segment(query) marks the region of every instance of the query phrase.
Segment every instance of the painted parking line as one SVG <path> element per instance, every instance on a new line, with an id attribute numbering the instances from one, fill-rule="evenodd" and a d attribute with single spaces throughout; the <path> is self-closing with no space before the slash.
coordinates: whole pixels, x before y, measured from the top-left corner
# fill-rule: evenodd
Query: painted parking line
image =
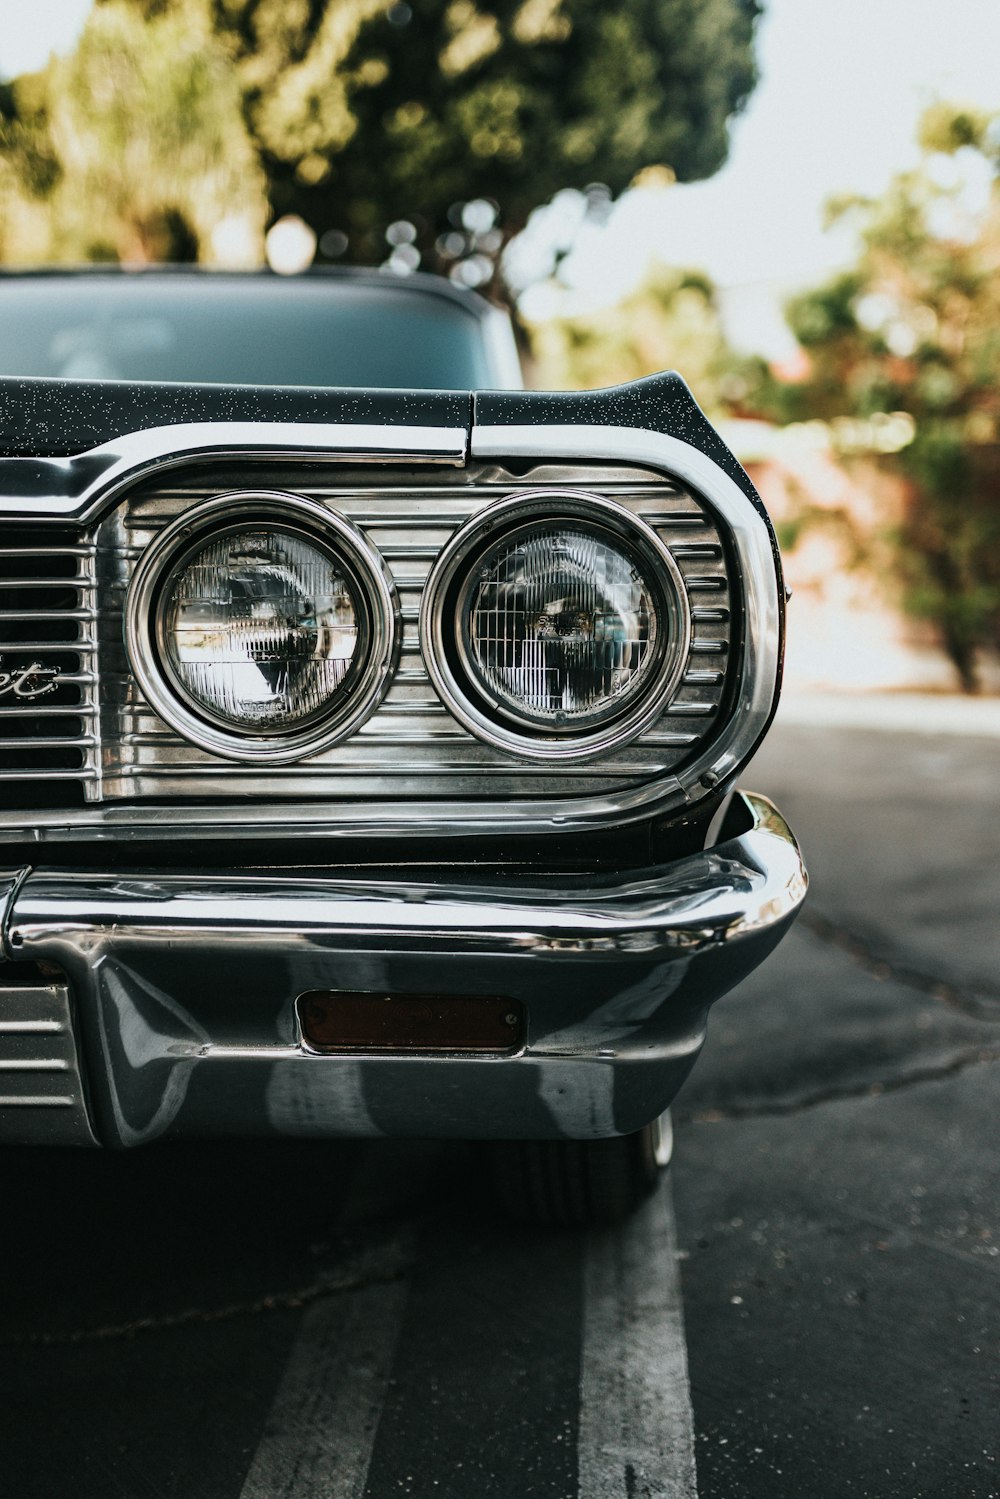
<path id="1" fill-rule="evenodd" d="M 578 1444 L 579 1499 L 697 1499 L 693 1423 L 672 1201 L 668 1176 L 659 1190 L 623 1229 L 589 1234 L 585 1258 L 584 1317 Z"/>
<path id="2" fill-rule="evenodd" d="M 584 1236 L 583 1312 L 577 1445 L 579 1499 L 697 1499 L 693 1429 L 673 1214 L 669 1179 L 625 1227 Z M 304 1313 L 259 1446 L 239 1499 L 362 1499 L 407 1305 L 408 1281 L 396 1280 L 364 1286 L 317 1302 Z"/>
<path id="3" fill-rule="evenodd" d="M 305 1312 L 262 1439 L 242 1489 L 241 1499 L 361 1499 L 398 1339 L 408 1288 L 404 1281 L 369 1286 L 316 1303 Z"/>

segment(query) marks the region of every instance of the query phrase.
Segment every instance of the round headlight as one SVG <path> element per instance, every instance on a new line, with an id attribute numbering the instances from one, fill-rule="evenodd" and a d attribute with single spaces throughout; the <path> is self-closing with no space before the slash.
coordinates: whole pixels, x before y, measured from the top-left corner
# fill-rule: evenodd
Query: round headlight
<path id="1" fill-rule="evenodd" d="M 646 524 L 613 501 L 588 494 L 547 491 L 505 499 L 481 512 L 455 534 L 433 569 L 425 594 L 421 625 L 425 657 L 436 688 L 455 716 L 487 742 L 533 758 L 570 759 L 603 752 L 628 742 L 656 719 L 676 686 L 687 655 L 690 621 L 684 585 L 669 551 Z"/>
<path id="2" fill-rule="evenodd" d="M 293 760 L 326 748 L 356 730 L 384 697 L 398 653 L 399 608 L 392 582 L 379 556 L 351 522 L 304 497 L 272 492 L 243 492 L 206 499 L 166 527 L 139 559 L 126 600 L 126 637 L 132 668 L 148 702 L 166 722 L 200 748 L 232 759 L 269 762 Z"/>
<path id="3" fill-rule="evenodd" d="M 522 527 L 485 550 L 459 593 L 457 612 L 462 648 L 478 686 L 497 711 L 527 726 L 568 734 L 609 721 L 643 693 L 662 656 L 661 643 L 667 627 L 647 565 L 619 539 L 593 525 L 567 520 Z"/>
<path id="4" fill-rule="evenodd" d="M 163 585 L 156 630 L 169 676 L 193 709 L 223 726 L 256 733 L 299 727 L 325 713 L 348 679 L 365 629 L 365 610 L 356 597 L 341 559 L 315 541 L 289 530 L 243 527 L 214 535 L 181 560 Z"/>

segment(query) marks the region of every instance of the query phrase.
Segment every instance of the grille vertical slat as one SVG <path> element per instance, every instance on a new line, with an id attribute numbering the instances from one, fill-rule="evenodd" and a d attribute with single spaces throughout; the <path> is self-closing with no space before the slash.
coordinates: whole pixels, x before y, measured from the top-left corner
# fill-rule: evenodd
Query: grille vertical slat
<path id="1" fill-rule="evenodd" d="M 95 579 L 96 546 L 45 531 L 7 528 L 0 540 L 0 808 L 72 807 L 99 796 L 99 759 L 95 625 L 98 619 Z"/>

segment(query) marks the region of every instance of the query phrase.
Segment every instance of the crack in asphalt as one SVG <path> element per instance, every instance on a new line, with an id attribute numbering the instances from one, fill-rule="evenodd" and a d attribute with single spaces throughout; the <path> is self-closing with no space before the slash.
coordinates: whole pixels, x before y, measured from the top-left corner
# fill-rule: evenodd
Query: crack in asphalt
<path id="1" fill-rule="evenodd" d="M 264 1313 L 299 1310 L 322 1299 L 404 1279 L 416 1260 L 411 1234 L 367 1252 L 358 1259 L 321 1274 L 304 1286 L 268 1294 L 255 1299 L 212 1308 L 187 1308 L 175 1312 L 139 1318 L 123 1323 L 58 1332 L 31 1333 L 0 1339 L 0 1348 L 60 1347 L 131 1339 L 138 1335 L 197 1325 L 211 1324 Z"/>
<path id="2" fill-rule="evenodd" d="M 798 922 L 814 936 L 844 952 L 873 977 L 881 981 L 890 979 L 979 1020 L 1000 1022 L 1000 990 L 978 984 L 968 987 L 962 987 L 923 970 L 892 958 L 875 946 L 869 939 L 821 914 L 812 907 L 807 907 L 798 915 Z"/>
<path id="3" fill-rule="evenodd" d="M 920 1085 L 956 1075 L 972 1067 L 1000 1061 L 1000 1048 L 975 1047 L 952 1056 L 946 1061 L 910 1069 L 899 1075 L 880 1080 L 833 1085 L 790 1100 L 777 1099 L 742 1105 L 738 1104 L 675 1114 L 679 1123 L 715 1123 L 747 1118 L 790 1116 L 831 1103 L 851 1099 L 876 1097 L 882 1094 L 900 1092 Z"/>

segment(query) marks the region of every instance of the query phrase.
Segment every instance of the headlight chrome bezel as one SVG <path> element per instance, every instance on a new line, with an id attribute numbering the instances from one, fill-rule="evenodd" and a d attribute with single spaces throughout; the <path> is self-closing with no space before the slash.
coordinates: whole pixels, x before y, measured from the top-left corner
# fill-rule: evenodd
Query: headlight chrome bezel
<path id="1" fill-rule="evenodd" d="M 656 721 L 678 688 L 688 659 L 691 629 L 690 609 L 682 576 L 670 552 L 653 529 L 632 512 L 606 497 L 583 491 L 542 489 L 499 499 L 470 518 L 446 543 L 431 571 L 424 591 L 420 619 L 420 636 L 425 665 L 438 694 L 455 719 L 484 743 L 522 758 L 548 762 L 573 762 L 601 756 L 633 741 Z M 658 593 L 664 641 L 658 668 L 644 689 L 617 714 L 591 728 L 532 726 L 496 703 L 490 705 L 465 652 L 460 608 L 469 591 L 469 581 L 480 560 L 504 537 L 540 523 L 556 526 L 562 521 L 581 523 L 609 535 L 644 564 L 646 579 Z"/>
<path id="2" fill-rule="evenodd" d="M 125 611 L 125 642 L 132 670 L 149 705 L 173 729 L 198 748 L 227 759 L 256 764 L 290 763 L 319 753 L 353 734 L 379 706 L 390 684 L 400 650 L 400 608 L 393 581 L 380 555 L 350 521 L 316 502 L 296 494 L 255 489 L 225 492 L 201 501 L 163 529 L 139 559 L 127 593 Z M 191 702 L 169 664 L 162 634 L 163 604 L 170 581 L 211 539 L 269 523 L 304 539 L 341 565 L 361 615 L 358 643 L 350 668 L 327 708 L 299 724 L 280 729 L 227 728 Z"/>

